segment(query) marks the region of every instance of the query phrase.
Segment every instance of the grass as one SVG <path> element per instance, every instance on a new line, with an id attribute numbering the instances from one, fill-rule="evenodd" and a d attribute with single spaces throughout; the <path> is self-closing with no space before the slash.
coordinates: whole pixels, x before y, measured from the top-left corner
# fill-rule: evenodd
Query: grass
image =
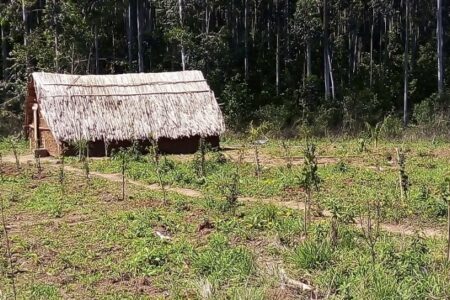
<path id="1" fill-rule="evenodd" d="M 301 211 L 277 205 L 277 201 L 303 199 L 303 192 L 298 186 L 301 164 L 287 169 L 283 163 L 281 147 L 272 141 L 261 149 L 263 170 L 259 181 L 254 175 L 254 166 L 249 159 L 239 167 L 241 196 L 255 197 L 254 201 L 240 203 L 231 209 L 218 189 L 219 184 L 237 169 L 236 162 L 230 159 L 223 161 L 218 154 L 209 153 L 206 162 L 206 176 L 198 179 L 191 156 L 170 156 L 164 163 L 167 179 L 172 186 L 193 188 L 204 193 L 204 197 L 191 198 L 169 191 L 167 204 L 163 202 L 161 193 L 128 184 L 126 200 L 121 201 L 121 184 L 93 177 L 88 186 L 82 175 L 67 172 L 65 192 L 62 196 L 58 180 L 58 168 L 45 163 L 42 178 L 37 178 L 34 166 L 24 166 L 19 173 L 11 163 L 3 164 L 4 178 L 0 183 L 0 197 L 4 206 L 11 244 L 19 299 L 199 299 L 207 297 L 214 299 L 294 299 L 311 296 L 291 287 L 282 288 L 280 269 L 284 269 L 288 277 L 312 285 L 318 298 L 328 296 L 332 299 L 418 299 L 450 297 L 450 289 L 447 283 L 450 267 L 445 258 L 446 241 L 442 236 L 426 237 L 421 235 L 403 236 L 382 232 L 375 245 L 375 261 L 360 229 L 353 224 L 364 211 L 367 200 L 382 198 L 382 222 L 421 223 L 441 229 L 446 220 L 447 208 L 443 198 L 444 180 L 449 174 L 447 143 L 407 142 L 404 146 L 407 152 L 406 171 L 412 184 L 406 203 L 399 203 L 398 172 L 386 157 L 392 153 L 393 143 L 381 142 L 377 154 L 365 152 L 356 158 L 349 156 L 358 151 L 356 141 L 318 141 L 318 150 L 321 156 L 340 155 L 335 159 L 319 164 L 319 175 L 322 179 L 321 191 L 314 194 L 314 198 L 321 207 L 335 213 L 338 219 L 338 237 L 336 246 L 332 246 L 330 237 L 331 225 L 329 218 L 315 217 L 305 238 Z M 158 179 L 146 156 L 130 163 L 126 176 L 142 182 L 156 183 Z M 7 258 L 0 255 L 0 292 L 8 298 L 12 297 Z M 120 162 L 113 159 L 91 161 L 91 171 L 113 173 L 120 171 Z M 269 204 L 258 200 L 272 197 L 277 200 Z M 81 166 L 74 158 L 67 161 L 74 166 Z M 1 232 L 1 250 L 4 254 L 4 236 Z M 268 156 L 279 159 L 281 163 L 268 160 Z M 291 144 L 300 148 L 300 141 Z"/>

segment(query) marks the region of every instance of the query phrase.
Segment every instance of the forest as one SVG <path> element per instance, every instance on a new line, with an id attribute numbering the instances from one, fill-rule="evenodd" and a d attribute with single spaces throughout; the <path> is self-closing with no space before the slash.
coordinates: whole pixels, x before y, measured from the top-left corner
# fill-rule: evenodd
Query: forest
<path id="1" fill-rule="evenodd" d="M 448 123 L 448 99 L 445 82 L 448 71 L 445 65 L 449 43 L 445 30 L 449 24 L 449 4 L 445 1 L 401 0 L 133 0 L 125 1 L 97 0 L 13 0 L 0 3 L 1 52 L 0 111 L 0 131 L 10 133 L 20 129 L 26 83 L 32 71 L 44 71 L 75 74 L 108 74 L 186 70 L 201 70 L 218 98 L 226 117 L 227 128 L 244 132 L 251 121 L 270 124 L 276 133 L 282 130 L 286 135 L 296 135 L 299 128 L 306 128 L 317 136 L 333 132 L 354 134 L 389 117 L 391 127 L 401 127 L 407 125 L 446 128 Z"/>

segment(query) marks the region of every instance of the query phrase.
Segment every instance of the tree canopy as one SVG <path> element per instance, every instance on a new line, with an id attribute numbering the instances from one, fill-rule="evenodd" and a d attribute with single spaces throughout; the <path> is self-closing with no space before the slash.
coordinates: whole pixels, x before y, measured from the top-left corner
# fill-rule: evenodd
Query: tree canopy
<path id="1" fill-rule="evenodd" d="M 398 0 L 156 0 L 11 0 L 0 3 L 1 52 L 0 119 L 7 115 L 21 115 L 28 75 L 34 71 L 45 71 L 78 74 L 107 74 L 198 69 L 202 71 L 221 102 L 231 128 L 241 130 L 252 120 L 273 122 L 282 127 L 298 124 L 319 125 L 329 129 L 357 130 L 381 120 L 388 115 L 402 116 L 405 98 L 408 112 L 413 122 L 423 122 L 447 111 L 449 101 L 445 92 L 448 70 L 445 66 L 449 45 L 445 30 L 449 24 L 449 4 L 444 1 Z"/>

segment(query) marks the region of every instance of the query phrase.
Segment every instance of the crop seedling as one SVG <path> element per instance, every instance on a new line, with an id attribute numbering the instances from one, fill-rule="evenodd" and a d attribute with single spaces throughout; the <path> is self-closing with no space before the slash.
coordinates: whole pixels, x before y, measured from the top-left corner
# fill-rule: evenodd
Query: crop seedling
<path id="1" fill-rule="evenodd" d="M 130 149 L 128 149 L 120 148 L 120 149 L 117 154 L 118 159 L 119 158 L 121 165 L 121 176 L 122 180 L 121 185 L 121 190 L 122 194 L 121 199 L 123 201 L 125 200 L 126 188 L 126 172 L 130 158 Z"/>
<path id="2" fill-rule="evenodd" d="M 163 167 L 161 163 L 159 150 L 157 142 L 155 139 L 151 138 L 150 141 L 150 147 L 149 151 L 150 155 L 151 163 L 154 166 L 158 180 L 159 186 L 163 193 L 163 203 L 166 204 L 167 202 L 167 193 L 165 180 L 164 180 L 166 168 Z M 165 156 L 164 159 L 166 159 Z"/>
<path id="3" fill-rule="evenodd" d="M 259 180 L 261 173 L 261 164 L 259 154 L 259 147 L 267 142 L 267 141 L 266 137 L 264 140 L 264 133 L 267 129 L 268 126 L 267 123 L 263 123 L 259 126 L 255 127 L 251 121 L 250 126 L 250 131 L 249 129 L 250 137 L 250 138 L 254 148 L 255 172 L 255 174 L 258 178 Z"/>
<path id="4" fill-rule="evenodd" d="M 293 160 L 289 143 L 287 141 L 283 140 L 281 144 L 284 152 L 284 156 L 286 161 L 286 165 L 287 169 L 291 170 L 291 169 L 293 165 Z"/>
<path id="5" fill-rule="evenodd" d="M 369 248 L 372 260 L 372 263 L 375 263 L 376 258 L 376 254 L 375 247 L 380 235 L 381 211 L 382 202 L 377 198 L 377 200 L 373 201 L 367 200 L 366 207 L 365 216 L 363 215 L 360 216 L 360 224 L 363 235 L 364 240 Z"/>
<path id="6" fill-rule="evenodd" d="M 58 181 L 60 186 L 61 198 L 63 199 L 65 195 L 65 155 L 63 150 L 59 158 L 59 166 L 60 164 L 58 175 Z"/>
<path id="7" fill-rule="evenodd" d="M 407 198 L 409 187 L 410 187 L 408 175 L 406 173 L 406 156 L 402 148 L 396 148 L 397 160 L 398 164 L 399 180 L 400 194 L 401 204 L 404 205 Z"/>
<path id="8" fill-rule="evenodd" d="M 195 153 L 194 158 L 194 167 L 199 178 L 205 178 L 206 176 L 206 170 L 205 166 L 206 160 L 206 155 L 208 150 L 208 146 L 206 142 L 204 137 L 200 137 L 198 151 Z"/>
<path id="9" fill-rule="evenodd" d="M 302 171 L 300 180 L 300 184 L 301 188 L 305 191 L 304 214 L 304 221 L 305 235 L 307 235 L 309 223 L 310 223 L 310 212 L 312 201 L 312 194 L 314 190 L 319 192 L 319 187 L 321 180 L 318 174 L 317 158 L 315 152 L 316 148 L 314 144 L 307 142 L 306 147 L 304 151 L 304 165 Z"/>
<path id="10" fill-rule="evenodd" d="M 376 150 L 378 147 L 379 138 L 384 126 L 384 122 L 382 121 L 381 121 L 377 123 L 376 124 L 375 126 L 371 126 L 368 122 L 365 122 L 365 125 L 367 130 L 369 134 L 369 138 L 374 142 L 374 149 Z"/>
<path id="11" fill-rule="evenodd" d="M 42 170 L 40 154 L 38 152 L 36 156 L 35 154 L 35 167 L 37 171 L 37 175 L 38 179 L 41 179 L 42 177 Z"/>
<path id="12" fill-rule="evenodd" d="M 18 144 L 18 139 L 16 136 L 12 136 L 14 137 L 9 138 L 9 142 L 11 150 L 15 159 L 15 163 L 17 171 L 20 171 L 20 164 L 18 151 L 18 147 L 17 142 Z"/>
<path id="13" fill-rule="evenodd" d="M 80 138 L 73 143 L 73 145 L 78 153 L 78 158 L 80 162 L 84 161 L 86 159 L 88 148 L 88 141 L 84 139 Z"/>
<path id="14" fill-rule="evenodd" d="M 244 147 L 241 147 L 239 154 L 238 162 L 235 168 L 230 177 L 226 174 L 222 174 L 222 179 L 219 185 L 219 190 L 225 199 L 227 204 L 227 208 L 231 209 L 234 213 L 240 193 L 239 189 L 240 175 L 240 169 L 242 162 L 244 153 L 245 153 Z"/>

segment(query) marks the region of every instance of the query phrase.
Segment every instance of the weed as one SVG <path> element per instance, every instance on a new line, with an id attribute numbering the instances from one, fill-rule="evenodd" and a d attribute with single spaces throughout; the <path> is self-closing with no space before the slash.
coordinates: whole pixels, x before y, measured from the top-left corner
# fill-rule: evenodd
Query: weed
<path id="1" fill-rule="evenodd" d="M 331 264 L 333 256 L 333 251 L 331 246 L 329 242 L 325 240 L 320 241 L 313 239 L 304 242 L 293 250 L 291 257 L 291 261 L 297 266 L 306 270 L 313 269 L 323 269 L 327 268 Z"/>

